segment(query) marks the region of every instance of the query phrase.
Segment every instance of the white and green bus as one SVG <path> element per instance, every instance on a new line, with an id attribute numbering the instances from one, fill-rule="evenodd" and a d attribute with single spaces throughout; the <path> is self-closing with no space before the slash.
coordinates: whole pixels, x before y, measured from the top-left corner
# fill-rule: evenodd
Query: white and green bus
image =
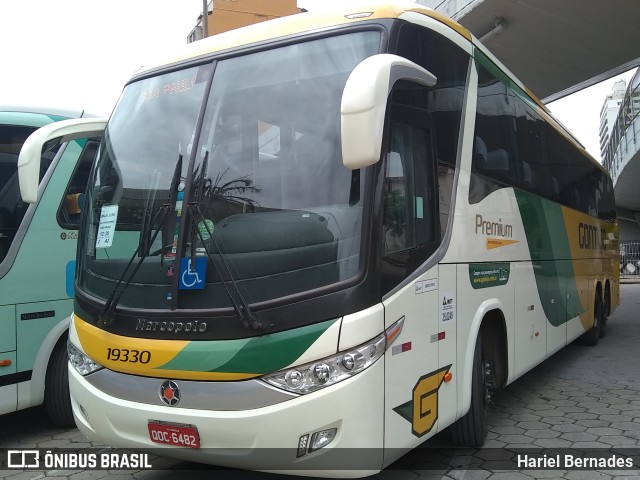
<path id="1" fill-rule="evenodd" d="M 0 415 L 45 403 L 51 420 L 58 425 L 69 426 L 74 425 L 68 389 L 67 359 L 66 346 L 69 315 L 73 309 L 73 283 L 80 208 L 78 202 L 85 189 L 98 142 L 81 139 L 69 143 L 51 142 L 37 155 L 35 185 L 40 184 L 40 201 L 30 206 L 21 199 L 18 178 L 18 155 L 25 140 L 38 128 L 71 118 L 87 117 L 83 111 L 17 106 L 0 106 Z"/>
<path id="2" fill-rule="evenodd" d="M 434 434 L 449 428 L 456 444 L 481 446 L 487 434 L 487 402 L 492 391 L 507 385 L 573 340 L 595 345 L 605 332 L 606 319 L 619 303 L 617 233 L 611 179 L 529 91 L 463 27 L 423 6 L 360 6 L 319 13 L 304 13 L 222 34 L 189 45 L 180 56 L 140 71 L 126 86 L 106 126 L 91 175 L 79 241 L 74 310 L 69 335 L 70 389 L 77 426 L 88 438 L 117 447 L 161 447 L 163 455 L 234 467 L 316 475 L 356 476 L 378 471 Z M 53 131 L 33 137 L 36 146 L 57 135 Z M 71 135 L 86 136 L 82 121 L 77 122 Z"/>

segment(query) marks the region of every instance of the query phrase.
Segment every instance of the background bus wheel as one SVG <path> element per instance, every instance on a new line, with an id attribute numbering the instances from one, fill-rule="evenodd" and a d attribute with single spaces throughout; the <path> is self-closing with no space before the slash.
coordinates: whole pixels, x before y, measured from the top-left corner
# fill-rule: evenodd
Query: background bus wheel
<path id="1" fill-rule="evenodd" d="M 490 364 L 486 362 L 482 342 L 482 332 L 479 333 L 475 348 L 472 372 L 472 379 L 471 404 L 468 413 L 463 417 L 457 420 L 450 428 L 450 432 L 453 443 L 462 446 L 477 447 L 482 446 L 486 438 L 488 431 L 487 418 L 490 395 L 488 378 L 492 373 Z"/>
<path id="2" fill-rule="evenodd" d="M 604 310 L 600 296 L 596 294 L 594 302 L 594 324 L 591 329 L 586 332 L 579 338 L 579 342 L 581 345 L 594 346 L 598 344 L 599 339 L 603 336 L 602 330 L 604 314 Z"/>
<path id="3" fill-rule="evenodd" d="M 607 288 L 605 291 L 605 295 L 602 304 L 602 310 L 600 330 L 599 338 L 604 338 L 606 335 L 608 316 L 610 312 L 610 293 Z"/>
<path id="4" fill-rule="evenodd" d="M 599 334 L 599 338 L 603 338 L 606 336 L 607 322 L 607 317 L 603 314 L 601 318 L 600 329 Z"/>
<path id="5" fill-rule="evenodd" d="M 75 427 L 75 422 L 73 416 L 69 391 L 68 378 L 68 360 L 66 342 L 66 336 L 58 342 L 52 353 L 48 367 L 45 383 L 45 406 L 49 417 L 54 425 L 62 427 Z"/>

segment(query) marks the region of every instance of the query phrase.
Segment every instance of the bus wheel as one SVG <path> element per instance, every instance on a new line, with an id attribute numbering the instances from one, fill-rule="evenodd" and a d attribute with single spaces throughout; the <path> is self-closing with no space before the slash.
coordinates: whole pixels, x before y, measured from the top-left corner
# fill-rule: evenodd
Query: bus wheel
<path id="1" fill-rule="evenodd" d="M 463 417 L 457 420 L 450 428 L 451 439 L 456 444 L 461 446 L 476 447 L 482 446 L 485 441 L 488 431 L 487 417 L 488 413 L 488 407 L 490 395 L 488 377 L 491 376 L 491 365 L 486 362 L 482 340 L 482 333 L 480 330 L 475 347 L 473 364 L 472 369 L 471 404 L 468 413 Z"/>
<path id="2" fill-rule="evenodd" d="M 54 425 L 62 427 L 75 427 L 75 423 L 72 411 L 68 380 L 68 358 L 65 337 L 57 344 L 52 353 L 48 367 L 45 383 L 45 406 L 49 417 Z"/>
<path id="3" fill-rule="evenodd" d="M 610 312 L 610 293 L 608 287 L 605 289 L 604 302 L 602 305 L 602 311 L 600 331 L 599 338 L 604 338 L 606 335 L 607 326 L 608 318 L 607 318 Z"/>
<path id="4" fill-rule="evenodd" d="M 600 296 L 596 294 L 594 302 L 594 325 L 578 339 L 581 345 L 594 346 L 598 344 L 599 338 L 603 337 L 602 330 L 604 319 L 604 310 Z"/>

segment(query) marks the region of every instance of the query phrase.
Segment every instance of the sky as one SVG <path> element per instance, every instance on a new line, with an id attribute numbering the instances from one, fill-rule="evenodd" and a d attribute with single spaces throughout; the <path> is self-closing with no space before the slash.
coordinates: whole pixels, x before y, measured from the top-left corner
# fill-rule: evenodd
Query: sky
<path id="1" fill-rule="evenodd" d="M 569 96 L 563 98 L 547 105 L 554 117 L 561 121 L 566 128 L 580 141 L 588 152 L 595 158 L 600 161 L 600 145 L 599 140 L 600 112 L 606 96 L 612 92 L 613 84 L 622 79 L 626 81 L 628 85 L 635 72 L 635 68 L 623 74 L 619 75 Z"/>
<path id="2" fill-rule="evenodd" d="M 187 36 L 195 25 L 202 8 L 202 0 L 0 0 L 0 44 L 2 48 L 2 66 L 0 78 L 0 105 L 41 105 L 71 109 L 83 109 L 96 115 L 109 116 L 127 80 L 142 66 L 185 44 Z M 583 144 L 595 158 L 599 160 L 599 112 L 617 77 L 548 105 L 552 112 Z M 298 0 L 299 6 L 312 9 L 338 0 Z M 629 81 L 633 71 L 621 76 Z"/>

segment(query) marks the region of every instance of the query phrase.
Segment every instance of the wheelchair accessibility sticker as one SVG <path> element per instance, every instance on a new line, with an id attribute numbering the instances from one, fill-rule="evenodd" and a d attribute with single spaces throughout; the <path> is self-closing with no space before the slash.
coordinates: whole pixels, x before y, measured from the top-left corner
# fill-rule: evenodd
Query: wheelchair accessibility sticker
<path id="1" fill-rule="evenodd" d="M 195 265 L 192 263 L 190 258 L 182 258 L 180 262 L 180 268 L 179 289 L 184 290 L 204 289 L 205 285 L 206 265 L 207 258 L 201 257 L 195 257 Z"/>

